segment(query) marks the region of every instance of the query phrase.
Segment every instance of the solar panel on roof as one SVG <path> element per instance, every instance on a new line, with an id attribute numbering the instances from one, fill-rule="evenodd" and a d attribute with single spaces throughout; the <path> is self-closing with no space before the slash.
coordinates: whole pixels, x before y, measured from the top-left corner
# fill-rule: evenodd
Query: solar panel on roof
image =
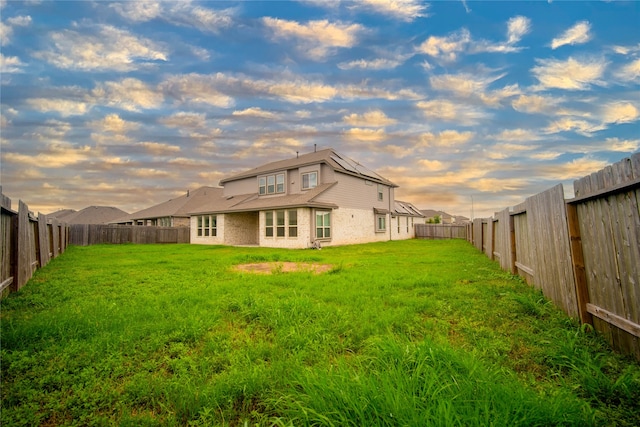
<path id="1" fill-rule="evenodd" d="M 363 166 L 355 163 L 349 159 L 340 157 L 337 155 L 330 157 L 337 163 L 346 170 L 357 174 L 378 180 L 383 180 L 383 178 L 374 172 Z"/>
<path id="2" fill-rule="evenodd" d="M 358 173 L 354 166 L 352 166 L 349 162 L 344 159 L 337 156 L 331 156 L 331 158 L 343 168 L 348 171 L 355 173 Z"/>

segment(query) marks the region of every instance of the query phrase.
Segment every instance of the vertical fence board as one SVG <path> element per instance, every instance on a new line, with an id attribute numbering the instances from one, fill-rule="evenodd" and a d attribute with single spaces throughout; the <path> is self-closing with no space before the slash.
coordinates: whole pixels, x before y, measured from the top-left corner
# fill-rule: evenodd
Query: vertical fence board
<path id="1" fill-rule="evenodd" d="M 0 270 L 0 283 L 3 283 L 2 290 L 6 289 L 13 284 L 15 273 L 15 258 L 17 241 L 14 229 L 17 222 L 17 213 L 10 210 L 10 201 L 5 200 L 2 195 L 3 201 L 0 220 L 0 236 L 2 240 L 0 243 L 0 257 L 1 261 Z"/>
<path id="2" fill-rule="evenodd" d="M 17 291 L 26 284 L 28 280 L 32 277 L 36 264 L 36 254 L 34 229 L 29 218 L 28 206 L 20 200 L 19 202 L 17 238 L 17 255 L 16 278 L 13 289 Z"/>
<path id="3" fill-rule="evenodd" d="M 474 245 L 479 251 L 483 252 L 483 221 L 480 217 L 473 220 L 473 241 Z"/>
<path id="4" fill-rule="evenodd" d="M 563 187 L 560 184 L 544 192 L 526 199 L 527 213 L 530 217 L 528 222 L 530 236 L 537 236 L 532 242 L 534 253 L 533 257 L 535 276 L 535 283 L 542 288 L 544 294 L 571 316 L 578 316 L 577 301 L 575 290 L 575 284 L 571 262 L 571 254 Z"/>
<path id="5" fill-rule="evenodd" d="M 50 246 L 49 229 L 47 223 L 47 218 L 44 214 L 40 213 L 38 215 L 38 233 L 39 263 L 41 268 L 47 265 L 50 260 L 50 251 L 49 253 Z"/>
<path id="6" fill-rule="evenodd" d="M 494 258 L 493 254 L 494 250 L 494 221 L 490 218 L 486 223 L 485 242 L 484 249 L 486 254 L 488 258 L 493 260 Z"/>
<path id="7" fill-rule="evenodd" d="M 515 252 L 514 266 L 516 267 L 516 273 L 524 278 L 528 284 L 533 284 L 535 271 L 533 269 L 534 264 L 530 240 L 529 236 L 528 217 L 526 210 L 517 214 L 513 215 L 514 230 Z M 518 209 L 518 211 L 522 211 L 522 209 Z"/>
<path id="8" fill-rule="evenodd" d="M 496 248 L 500 255 L 499 257 L 499 261 L 501 268 L 514 274 L 516 273 L 515 266 L 515 251 L 514 230 L 513 218 L 510 213 L 508 208 L 496 214 L 498 220 L 496 226 Z"/>
<path id="9" fill-rule="evenodd" d="M 51 222 L 52 222 L 53 248 L 53 257 L 56 258 L 60 253 L 59 249 L 60 243 L 60 230 L 57 218 L 53 218 Z"/>

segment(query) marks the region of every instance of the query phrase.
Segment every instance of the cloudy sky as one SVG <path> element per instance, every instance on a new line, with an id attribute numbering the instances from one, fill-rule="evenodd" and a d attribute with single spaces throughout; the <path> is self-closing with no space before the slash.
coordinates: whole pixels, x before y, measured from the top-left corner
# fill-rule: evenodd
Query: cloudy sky
<path id="1" fill-rule="evenodd" d="M 521 2 L 423 1 L 415 0 L 198 2 L 0 1 L 1 133 L 1 173 L 3 192 L 16 203 L 21 198 L 32 210 L 47 213 L 63 208 L 81 209 L 91 205 L 115 206 L 132 213 L 204 185 L 217 185 L 220 178 L 262 164 L 330 146 L 400 185 L 395 196 L 418 206 L 470 217 L 472 199 L 476 217 L 490 215 L 562 182 L 571 196 L 573 181 L 629 156 L 640 148 L 640 2 Z"/>

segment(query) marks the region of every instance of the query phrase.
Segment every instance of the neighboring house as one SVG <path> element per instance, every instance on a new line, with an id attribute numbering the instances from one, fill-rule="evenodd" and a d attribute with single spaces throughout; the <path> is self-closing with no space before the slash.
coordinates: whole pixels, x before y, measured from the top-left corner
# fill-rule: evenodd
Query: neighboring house
<path id="1" fill-rule="evenodd" d="M 419 210 L 409 203 L 396 201 L 394 196 L 395 184 L 356 162 L 330 149 L 326 149 L 285 160 L 274 162 L 231 176 L 220 181 L 223 191 L 222 197 L 191 211 L 191 243 L 237 245 L 255 245 L 271 247 L 302 248 L 330 245 L 338 245 L 413 238 L 415 234 L 413 225 L 417 218 L 423 220 Z"/>
<path id="2" fill-rule="evenodd" d="M 452 224 L 456 222 L 456 218 L 446 212 L 428 209 L 429 210 L 423 210 L 419 211 L 425 216 L 425 222 L 434 221 L 438 216 L 439 218 L 440 224 Z"/>
<path id="3" fill-rule="evenodd" d="M 128 214 L 119 208 L 107 206 L 90 206 L 78 211 L 68 209 L 57 211 L 46 216 L 49 218 L 55 218 L 60 222 L 70 224 L 106 224 L 116 219 Z"/>
<path id="4" fill-rule="evenodd" d="M 222 188 L 205 186 L 192 191 L 187 191 L 184 195 L 116 219 L 110 222 L 116 224 L 129 224 L 147 226 L 159 226 L 176 227 L 183 226 L 188 227 L 190 224 L 190 212 L 197 209 L 201 206 L 208 203 L 212 200 L 218 200 L 222 195 Z"/>

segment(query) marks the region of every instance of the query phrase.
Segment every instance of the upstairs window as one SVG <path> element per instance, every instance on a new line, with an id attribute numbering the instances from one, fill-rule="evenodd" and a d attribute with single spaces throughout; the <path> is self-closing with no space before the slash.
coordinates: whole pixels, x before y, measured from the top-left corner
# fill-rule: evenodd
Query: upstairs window
<path id="1" fill-rule="evenodd" d="M 379 183 L 377 187 L 378 193 L 378 199 L 379 201 L 383 201 L 384 199 L 384 186 L 380 184 Z"/>
<path id="2" fill-rule="evenodd" d="M 316 187 L 317 185 L 317 172 L 308 172 L 310 173 L 306 173 L 302 174 L 302 189 L 311 189 Z"/>
<path id="3" fill-rule="evenodd" d="M 275 175 L 271 175 L 267 177 L 267 194 L 274 194 L 275 192 Z"/>
<path id="4" fill-rule="evenodd" d="M 285 191 L 285 176 L 284 172 L 279 174 L 270 175 L 258 178 L 258 191 L 259 195 L 282 193 L 286 192 Z"/>
<path id="5" fill-rule="evenodd" d="M 266 194 L 266 177 L 260 177 L 259 180 L 259 194 L 262 195 Z"/>

